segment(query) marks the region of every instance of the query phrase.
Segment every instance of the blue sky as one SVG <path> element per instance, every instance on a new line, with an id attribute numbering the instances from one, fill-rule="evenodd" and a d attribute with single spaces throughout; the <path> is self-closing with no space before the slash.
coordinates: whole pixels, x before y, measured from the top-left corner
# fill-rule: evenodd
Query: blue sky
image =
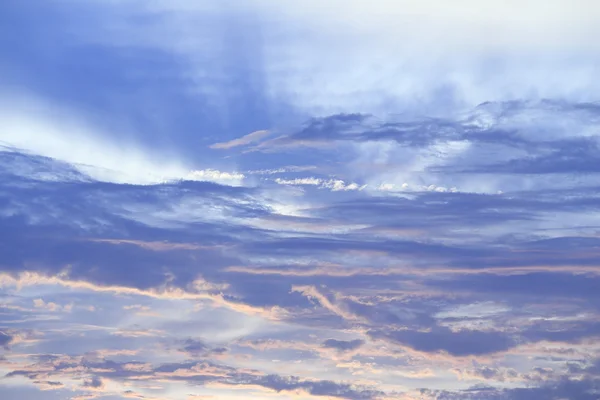
<path id="1" fill-rule="evenodd" d="M 225 399 L 489 400 L 552 399 L 595 400 L 600 397 L 600 102 L 600 5 L 590 0 L 459 1 L 307 0 L 302 2 L 153 0 L 52 0 L 32 2 L 4 0 L 0 10 L 0 399 L 174 399 L 178 400 Z"/>

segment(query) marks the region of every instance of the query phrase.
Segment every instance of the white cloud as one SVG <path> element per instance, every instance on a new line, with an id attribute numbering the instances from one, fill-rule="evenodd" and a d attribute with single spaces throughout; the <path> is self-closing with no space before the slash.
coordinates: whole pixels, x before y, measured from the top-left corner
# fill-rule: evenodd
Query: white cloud
<path id="1" fill-rule="evenodd" d="M 367 185 L 360 185 L 354 182 L 350 183 L 346 183 L 345 181 L 337 179 L 323 179 L 312 177 L 308 177 L 304 178 L 288 179 L 276 178 L 275 181 L 276 183 L 281 185 L 304 186 L 302 185 L 312 186 L 316 186 L 320 188 L 324 188 L 329 189 L 332 191 L 347 191 L 360 190 L 364 189 Z"/>
<path id="2" fill-rule="evenodd" d="M 275 182 L 279 184 L 286 185 L 310 185 L 317 186 L 322 184 L 322 179 L 320 179 L 312 177 L 308 177 L 306 178 L 300 178 L 285 180 L 287 179 L 277 178 L 276 177 Z"/>
<path id="3" fill-rule="evenodd" d="M 33 304 L 35 308 L 41 309 L 45 309 L 49 311 L 54 312 L 59 311 L 62 307 L 59 305 L 53 302 L 45 302 L 43 299 L 39 298 L 33 300 Z"/>
<path id="4" fill-rule="evenodd" d="M 279 168 L 267 169 L 256 170 L 246 171 L 247 174 L 264 175 L 269 175 L 285 173 L 294 172 L 302 172 L 317 169 L 317 167 L 309 165 L 307 166 L 288 166 Z"/>
<path id="5" fill-rule="evenodd" d="M 442 3 L 435 1 L 377 1 L 371 2 L 334 0 L 326 3 L 310 1 L 296 5 L 274 5 L 270 1 L 266 14 L 290 28 L 277 28 L 296 33 L 284 43 L 273 38 L 274 44 L 266 50 L 269 74 L 272 91 L 283 98 L 293 98 L 300 106 L 322 113 L 350 110 L 394 112 L 427 108 L 436 112 L 454 102 L 474 105 L 487 100 L 538 97 L 569 97 L 591 99 L 597 92 L 597 61 L 590 54 L 599 54 L 599 45 L 593 38 L 600 36 L 600 30 L 595 22 L 600 18 L 600 6 L 594 1 L 577 1 L 577 6 L 567 1 L 528 1 L 511 4 L 505 1 L 478 2 L 468 1 Z"/>
<path id="6" fill-rule="evenodd" d="M 406 0 L 376 0 L 367 2 L 358 0 L 305 1 L 296 3 L 255 0 L 237 4 L 235 9 L 211 2 L 187 0 L 156 0 L 145 2 L 121 2 L 137 5 L 130 8 L 131 13 L 161 13 L 160 22 L 141 26 L 122 26 L 97 39 L 143 46 L 157 46 L 187 59 L 192 66 L 186 76 L 197 84 L 196 90 L 211 96 L 226 116 L 229 88 L 222 75 L 223 66 L 231 67 L 228 55 L 236 53 L 235 59 L 244 63 L 245 78 L 260 78 L 263 93 L 274 103 L 290 105 L 297 111 L 313 115 L 349 111 L 384 113 L 410 112 L 441 113 L 491 100 L 555 97 L 590 101 L 600 90 L 600 83 L 597 79 L 600 45 L 595 38 L 600 37 L 600 4 L 594 0 L 559 0 L 491 1 L 462 0 L 450 2 Z M 244 39 L 243 43 L 229 40 L 231 34 Z M 223 22 L 215 25 L 200 22 L 217 20 Z"/>
<path id="7" fill-rule="evenodd" d="M 119 183 L 150 184 L 176 180 L 200 180 L 232 185 L 240 185 L 245 175 L 235 172 L 224 172 L 213 169 L 195 169 L 191 163 L 178 159 L 177 154 L 171 154 L 167 151 L 152 151 L 130 141 L 110 141 L 105 133 L 69 110 L 55 106 L 50 106 L 34 98 L 14 96 L 0 99 L 0 140 L 3 144 L 23 151 L 56 159 L 72 165 L 76 170 L 96 180 Z M 57 174 L 57 178 L 69 178 L 69 175 Z"/>
<path id="8" fill-rule="evenodd" d="M 245 177 L 245 175 L 241 173 L 233 172 L 224 172 L 212 169 L 208 169 L 204 170 L 198 170 L 192 171 L 186 175 L 183 179 L 188 180 L 209 181 L 221 183 L 232 184 L 234 183 L 239 184 L 242 182 Z"/>

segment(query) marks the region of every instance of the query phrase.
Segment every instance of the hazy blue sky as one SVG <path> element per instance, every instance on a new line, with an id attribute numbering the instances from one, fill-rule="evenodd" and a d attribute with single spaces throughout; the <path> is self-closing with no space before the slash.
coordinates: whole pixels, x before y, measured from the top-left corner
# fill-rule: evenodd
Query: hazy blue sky
<path id="1" fill-rule="evenodd" d="M 420 0 L 307 0 L 301 1 L 247 0 L 0 0 L 0 400 L 100 399 L 195 400 L 213 399 L 488 400 L 600 400 L 600 23 L 600 2 L 593 0 Z"/>

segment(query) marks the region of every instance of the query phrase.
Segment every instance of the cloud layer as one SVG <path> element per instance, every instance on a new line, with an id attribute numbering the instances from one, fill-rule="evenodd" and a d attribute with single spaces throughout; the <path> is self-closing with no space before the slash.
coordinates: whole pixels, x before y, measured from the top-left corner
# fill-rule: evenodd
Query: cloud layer
<path id="1" fill-rule="evenodd" d="M 597 100 L 598 6 L 592 1 L 493 2 L 485 6 L 466 0 L 443 6 L 433 1 L 315 2 L 281 5 L 259 0 L 239 4 L 198 1 L 127 0 L 116 2 L 47 1 L 35 12 L 15 1 L 0 4 L 1 61 L 0 70 L 0 397 L 8 399 L 355 399 L 359 400 L 474 399 L 597 399 L 600 388 L 600 208 L 598 199 L 600 106 Z"/>

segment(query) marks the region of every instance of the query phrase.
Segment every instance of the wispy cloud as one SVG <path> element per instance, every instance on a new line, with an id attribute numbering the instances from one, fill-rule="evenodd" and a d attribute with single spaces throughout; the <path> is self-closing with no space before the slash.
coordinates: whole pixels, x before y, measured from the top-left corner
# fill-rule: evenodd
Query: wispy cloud
<path id="1" fill-rule="evenodd" d="M 272 133 L 266 130 L 259 130 L 261 131 L 256 131 L 248 134 L 240 138 L 236 139 L 226 142 L 216 143 L 210 146 L 211 148 L 218 149 L 228 149 L 253 143 L 262 139 Z"/>

